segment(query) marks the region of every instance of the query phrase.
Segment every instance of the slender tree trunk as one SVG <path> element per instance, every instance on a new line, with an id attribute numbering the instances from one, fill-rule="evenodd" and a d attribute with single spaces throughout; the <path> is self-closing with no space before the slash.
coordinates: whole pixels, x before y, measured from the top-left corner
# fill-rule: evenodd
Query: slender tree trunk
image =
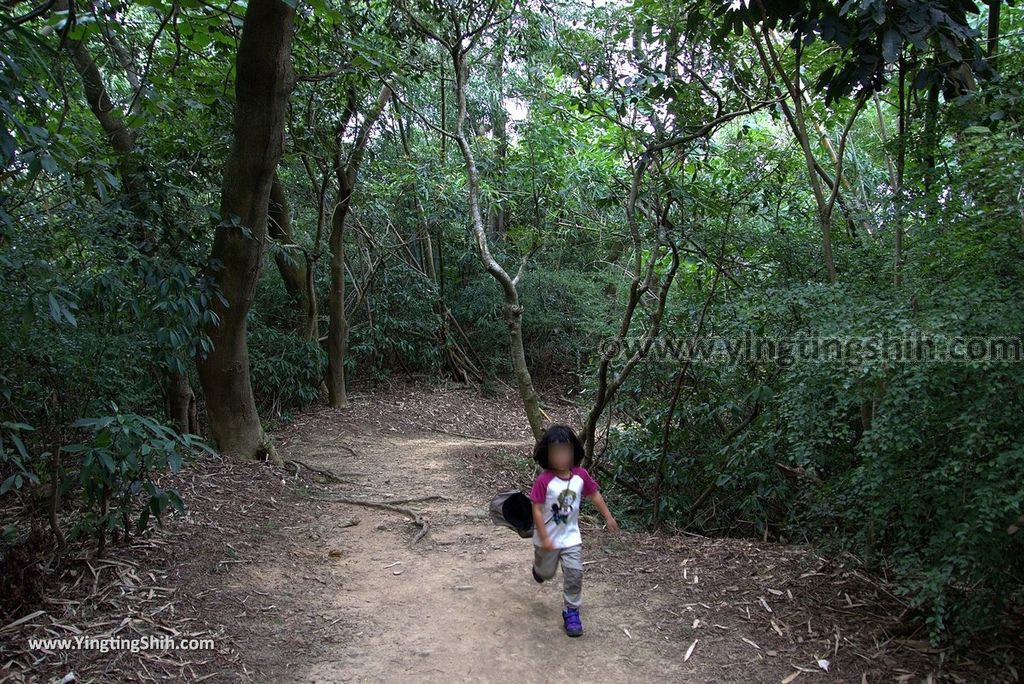
<path id="1" fill-rule="evenodd" d="M 443 130 L 447 128 L 447 112 L 446 91 L 447 93 L 444 62 L 443 59 L 439 65 L 440 69 L 439 78 L 440 104 L 440 113 L 441 119 L 440 126 Z M 442 166 L 447 162 L 447 138 L 442 136 L 440 142 L 440 159 Z"/>
<path id="2" fill-rule="evenodd" d="M 894 224 L 895 232 L 894 265 L 894 285 L 898 287 L 901 285 L 904 260 L 904 239 L 903 218 L 904 196 L 904 180 L 907 140 L 907 113 L 905 79 L 906 73 L 904 58 L 901 54 L 899 61 L 898 96 L 898 141 L 896 167 L 896 179 L 897 183 L 894 189 L 895 213 Z"/>
<path id="3" fill-rule="evenodd" d="M 830 284 L 838 281 L 832 247 L 832 217 L 835 204 L 838 200 L 843 178 L 843 152 L 856 118 L 867 101 L 866 94 L 862 93 L 858 98 L 841 134 L 838 150 L 829 150 L 834 156 L 836 167 L 836 179 L 830 179 L 815 157 L 810 145 L 802 82 L 802 42 L 797 41 L 795 63 L 792 78 L 787 73 L 773 48 L 771 31 L 765 23 L 759 32 L 751 21 L 747 23 L 754 45 L 766 74 L 771 78 L 774 72 L 784 85 L 786 92 L 793 104 L 792 109 L 784 98 L 780 103 L 781 108 L 803 152 L 809 180 L 815 199 L 822 236 L 823 260 Z M 818 177 L 824 178 L 829 187 L 827 194 Z M 764 8 L 762 0 L 756 0 L 763 12 Z"/>
<path id="4" fill-rule="evenodd" d="M 339 192 L 338 200 L 332 215 L 329 245 L 331 256 L 330 268 L 329 323 L 327 346 L 328 356 L 327 384 L 329 405 L 336 408 L 346 408 L 348 404 L 344 366 L 347 350 L 348 323 L 345 308 L 345 245 L 344 241 L 345 221 L 349 212 L 359 170 L 371 131 L 391 96 L 391 89 L 387 86 L 383 86 L 373 107 L 362 124 L 352 147 L 347 164 L 343 166 L 340 161 L 340 151 L 335 157 L 335 167 Z M 354 104 L 354 96 L 349 101 Z M 340 147 L 340 138 L 337 143 Z"/>
<path id="5" fill-rule="evenodd" d="M 988 6 L 989 10 L 987 30 L 987 43 L 986 54 L 988 58 L 990 67 L 995 71 L 997 67 L 996 60 L 997 60 L 998 46 L 1000 34 L 1000 11 L 1003 0 L 988 0 Z"/>
<path id="6" fill-rule="evenodd" d="M 346 197 L 338 203 L 333 211 L 329 246 L 331 258 L 330 263 L 329 294 L 328 301 L 329 321 L 327 347 L 328 359 L 327 382 L 329 406 L 345 409 L 348 405 L 344 365 L 347 349 L 348 324 L 345 309 L 345 254 L 344 231 L 349 201 Z"/>
<path id="7" fill-rule="evenodd" d="M 494 63 L 495 101 L 491 115 L 494 126 L 494 136 L 497 141 L 496 155 L 497 159 L 497 172 L 500 177 L 504 175 L 508 150 L 508 135 L 507 130 L 508 114 L 504 102 L 504 79 L 506 40 L 501 38 L 495 52 Z M 506 230 L 506 209 L 500 202 L 491 205 L 488 214 L 490 233 L 493 239 L 498 245 L 504 241 Z"/>
<path id="8" fill-rule="evenodd" d="M 303 340 L 320 340 L 319 327 L 319 303 L 315 287 L 315 274 L 317 264 L 321 255 L 321 242 L 327 214 L 327 197 L 331 174 L 329 165 L 324 165 L 321 179 L 318 181 L 314 168 L 308 156 L 303 155 L 302 160 L 315 192 L 317 199 L 317 217 L 316 228 L 311 249 L 305 252 L 306 265 L 305 270 L 306 277 L 305 284 L 305 300 L 308 304 L 307 313 L 307 318 L 303 332 Z M 327 394 L 326 385 L 322 380 L 321 389 L 323 393 Z"/>
<path id="9" fill-rule="evenodd" d="M 282 153 L 286 104 L 294 82 L 290 53 L 294 8 L 281 0 L 249 0 L 236 61 L 234 141 L 224 170 L 220 211 L 223 221 L 217 226 L 210 259 L 223 265 L 212 274 L 226 301 L 226 305 L 216 298 L 213 306 L 220 323 L 206 328 L 214 347 L 207 357 L 197 359 L 214 443 L 229 458 L 240 460 L 268 457 L 278 463 L 282 462 L 260 423 L 250 381 L 246 319 L 253 300 L 267 234 L 268 210 L 273 177 Z"/>
<path id="10" fill-rule="evenodd" d="M 166 385 L 164 389 L 166 405 L 166 412 L 169 419 L 178 427 L 179 431 L 195 434 L 199 433 L 196 398 L 190 384 L 187 374 L 182 374 L 169 370 L 165 375 Z"/>
<path id="11" fill-rule="evenodd" d="M 479 203 L 480 181 L 474 157 L 463 130 L 466 114 L 466 97 L 465 90 L 468 73 L 461 45 L 456 45 L 451 50 L 455 76 L 455 90 L 458 108 L 455 120 L 455 139 L 463 157 L 467 173 L 467 182 L 471 219 L 479 256 L 485 268 L 495 279 L 502 288 L 504 304 L 503 310 L 509 336 L 510 357 L 520 396 L 534 437 L 539 440 L 544 432 L 544 415 L 540 405 L 540 398 L 534 387 L 526 360 L 522 334 L 522 319 L 523 309 L 518 298 L 517 283 L 523 269 L 512 279 L 491 254 Z"/>
<path id="12" fill-rule="evenodd" d="M 676 411 L 684 381 L 692 363 L 693 345 L 691 344 L 687 358 L 677 377 L 674 390 L 664 422 L 660 452 L 656 471 L 652 506 L 654 527 L 662 526 L 663 518 L 661 508 L 664 481 L 665 469 L 668 458 L 672 421 Z M 704 303 L 693 339 L 699 339 L 703 333 L 707 312 L 715 296 L 722 271 L 716 269 L 710 292 Z"/>

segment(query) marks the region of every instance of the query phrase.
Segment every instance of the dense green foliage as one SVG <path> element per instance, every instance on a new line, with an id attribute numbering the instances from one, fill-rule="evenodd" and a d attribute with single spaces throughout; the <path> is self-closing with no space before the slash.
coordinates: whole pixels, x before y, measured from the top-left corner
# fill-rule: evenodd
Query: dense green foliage
<path id="1" fill-rule="evenodd" d="M 468 51 L 467 127 L 478 167 L 490 250 L 517 282 L 527 363 L 539 387 L 554 396 L 573 390 L 585 415 L 609 378 L 623 381 L 596 421 L 602 440 L 592 465 L 623 494 L 613 502 L 633 523 L 815 544 L 892 576 L 939 642 L 986 632 L 1024 604 L 1024 361 L 893 359 L 877 356 L 681 361 L 669 347 L 692 339 L 849 340 L 920 335 L 944 344 L 958 337 L 1022 340 L 1024 284 L 1024 15 L 1017 6 L 956 0 L 671 3 L 637 0 L 627 4 L 496 4 L 495 22 Z M 205 445 L 171 426 L 171 378 L 184 376 L 205 408 L 193 362 L 210 348 L 202 326 L 216 321 L 209 259 L 224 161 L 230 148 L 235 54 L 246 4 L 145 1 L 77 4 L 73 23 L 59 5 L 5 4 L 0 69 L 0 484 L 0 502 L 23 517 L 4 521 L 4 543 L 17 544 L 53 480 L 70 499 L 62 523 L 73 534 L 139 530 L 180 500 L 154 481 Z M 285 152 L 278 171 L 289 221 L 266 245 L 248 325 L 248 360 L 257 409 L 266 421 L 286 416 L 325 399 L 331 220 L 342 189 L 337 175 L 356 145 L 356 131 L 386 81 L 395 92 L 369 138 L 343 237 L 347 354 L 341 361 L 354 385 L 399 375 L 514 386 L 501 289 L 481 264 L 467 209 L 467 167 L 447 129 L 458 111 L 450 59 L 428 35 L 481 3 L 328 3 L 299 3 Z M 619 332 L 637 281 L 650 268 L 650 287 L 638 293 L 625 338 L 634 343 L 659 325 L 655 343 L 633 368 L 616 356 L 602 377 L 603 344 Z M 302 306 L 288 269 L 302 269 L 318 304 L 313 333 L 301 334 Z M 108 99 L 91 108 L 90 85 Z M 109 118 L 131 142 L 119 147 Z"/>

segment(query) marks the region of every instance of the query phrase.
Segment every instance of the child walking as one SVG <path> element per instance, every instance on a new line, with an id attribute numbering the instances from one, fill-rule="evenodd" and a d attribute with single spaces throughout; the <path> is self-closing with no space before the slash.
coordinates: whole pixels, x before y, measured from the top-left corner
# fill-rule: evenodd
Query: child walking
<path id="1" fill-rule="evenodd" d="M 580 464 L 584 454 L 582 445 L 571 428 L 562 424 L 554 424 L 549 427 L 535 446 L 534 458 L 543 469 L 534 481 L 529 497 L 533 503 L 534 534 L 533 539 L 534 549 L 533 578 L 539 583 L 552 578 L 560 563 L 563 575 L 564 607 L 562 615 L 567 635 L 574 637 L 583 634 L 579 611 L 582 601 L 582 540 L 578 524 L 579 510 L 583 498 L 589 498 L 604 518 L 609 530 L 618 531 L 618 525 L 599 492 L 598 484 Z"/>

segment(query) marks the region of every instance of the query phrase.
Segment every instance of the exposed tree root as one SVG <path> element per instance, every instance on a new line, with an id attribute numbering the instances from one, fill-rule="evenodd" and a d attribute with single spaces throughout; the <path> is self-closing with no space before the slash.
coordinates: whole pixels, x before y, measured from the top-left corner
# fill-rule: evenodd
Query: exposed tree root
<path id="1" fill-rule="evenodd" d="M 329 470 L 317 467 L 309 464 L 305 462 L 294 459 L 289 459 L 284 463 L 294 465 L 296 469 L 296 477 L 299 473 L 300 467 L 304 468 L 323 477 L 332 482 L 350 484 L 358 484 L 349 480 L 345 480 Z"/>
<path id="2" fill-rule="evenodd" d="M 410 542 L 410 546 L 415 545 L 421 538 L 427 534 L 429 527 L 427 520 L 419 513 L 409 508 L 386 502 L 373 501 L 342 497 L 307 497 L 313 500 L 371 507 L 398 512 L 413 518 L 413 522 L 421 528 Z M 420 498 L 400 500 L 404 502 L 418 501 L 434 498 L 443 498 L 445 497 L 428 496 Z"/>

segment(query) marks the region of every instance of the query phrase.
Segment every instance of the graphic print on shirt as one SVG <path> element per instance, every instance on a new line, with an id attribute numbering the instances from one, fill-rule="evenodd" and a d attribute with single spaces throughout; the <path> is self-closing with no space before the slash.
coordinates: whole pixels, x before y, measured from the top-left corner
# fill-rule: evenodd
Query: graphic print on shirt
<path id="1" fill-rule="evenodd" d="M 572 507 L 576 500 L 576 492 L 567 488 L 559 494 L 557 502 L 552 504 L 553 518 L 556 524 L 560 524 L 568 522 L 572 512 Z"/>
<path id="2" fill-rule="evenodd" d="M 534 503 L 543 505 L 543 527 L 555 548 L 565 548 L 582 542 L 578 521 L 579 513 L 583 498 L 591 496 L 598 491 L 598 484 L 584 468 L 576 466 L 571 469 L 569 478 L 563 478 L 550 469 L 545 469 L 535 480 L 529 497 Z M 533 541 L 534 545 L 541 545 L 540 529 L 534 529 Z"/>

